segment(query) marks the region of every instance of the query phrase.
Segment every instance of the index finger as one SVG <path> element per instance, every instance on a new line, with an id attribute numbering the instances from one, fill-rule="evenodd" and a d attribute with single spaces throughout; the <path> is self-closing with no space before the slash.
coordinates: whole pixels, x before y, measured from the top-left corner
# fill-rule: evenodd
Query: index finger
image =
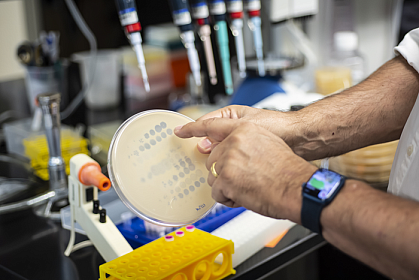
<path id="1" fill-rule="evenodd" d="M 223 141 L 232 131 L 238 127 L 239 123 L 237 120 L 218 118 L 211 118 L 207 119 L 189 123 L 181 127 L 175 128 L 174 132 L 177 136 L 181 138 L 202 137 L 208 137 L 218 142 Z"/>
<path id="2" fill-rule="evenodd" d="M 197 119 L 197 121 L 199 121 L 212 118 L 219 118 L 234 119 L 238 119 L 242 117 L 243 111 L 246 107 L 247 106 L 233 105 L 229 105 L 231 106 L 224 107 L 215 111 L 209 113 Z"/>

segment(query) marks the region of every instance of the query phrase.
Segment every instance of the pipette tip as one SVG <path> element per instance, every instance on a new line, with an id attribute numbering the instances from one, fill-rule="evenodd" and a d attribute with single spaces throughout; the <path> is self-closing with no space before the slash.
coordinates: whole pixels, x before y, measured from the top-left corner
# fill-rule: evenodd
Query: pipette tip
<path id="1" fill-rule="evenodd" d="M 150 86 L 148 80 L 149 79 L 145 79 L 143 80 L 144 84 L 144 87 L 146 91 L 146 92 L 150 92 L 151 88 L 150 90 Z"/>
<path id="2" fill-rule="evenodd" d="M 215 77 L 211 77 L 210 81 L 212 85 L 216 85 L 218 83 L 218 79 Z"/>

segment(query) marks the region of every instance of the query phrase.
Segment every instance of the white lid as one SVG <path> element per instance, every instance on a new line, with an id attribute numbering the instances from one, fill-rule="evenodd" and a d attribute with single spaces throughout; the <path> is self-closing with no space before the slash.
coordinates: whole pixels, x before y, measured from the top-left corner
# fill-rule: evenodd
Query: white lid
<path id="1" fill-rule="evenodd" d="M 349 31 L 344 31 L 340 32 L 336 32 L 334 35 L 334 45 L 336 50 L 339 51 L 353 51 L 357 49 L 358 47 L 358 36 L 355 32 Z"/>
<path id="2" fill-rule="evenodd" d="M 207 182 L 208 172 L 205 165 L 208 155 L 203 155 L 198 151 L 196 146 L 199 139 L 195 138 L 185 139 L 178 138 L 173 132 L 175 127 L 194 121 L 187 117 L 175 112 L 160 110 L 152 110 L 135 115 L 122 124 L 114 135 L 108 154 L 108 166 L 109 176 L 118 195 L 127 207 L 139 217 L 155 224 L 167 226 L 181 226 L 193 223 L 207 214 L 216 205 L 211 196 L 211 188 Z"/>

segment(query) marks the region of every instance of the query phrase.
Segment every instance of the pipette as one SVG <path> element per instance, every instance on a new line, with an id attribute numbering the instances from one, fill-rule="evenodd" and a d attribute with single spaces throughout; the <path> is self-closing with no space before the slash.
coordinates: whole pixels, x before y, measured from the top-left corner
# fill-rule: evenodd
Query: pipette
<path id="1" fill-rule="evenodd" d="M 249 26 L 253 34 L 254 44 L 255 49 L 258 62 L 258 71 L 260 76 L 265 76 L 265 70 L 263 56 L 263 45 L 261 25 L 261 18 L 260 16 L 261 4 L 260 0 L 244 0 L 245 8 L 247 12 L 249 17 L 250 23 L 249 21 Z"/>
<path id="2" fill-rule="evenodd" d="M 230 96 L 234 91 L 231 70 L 230 61 L 229 42 L 227 29 L 226 18 L 226 6 L 224 0 L 209 0 L 210 8 L 210 13 L 213 17 L 215 22 L 214 28 L 216 32 L 218 45 L 221 58 L 222 67 L 226 93 Z"/>
<path id="3" fill-rule="evenodd" d="M 197 51 L 195 47 L 195 38 L 192 23 L 191 15 L 189 9 L 188 0 L 169 0 L 170 5 L 172 10 L 173 20 L 175 24 L 179 27 L 181 34 L 181 38 L 184 45 L 187 51 L 190 67 L 196 83 L 199 87 L 201 84 L 201 68 L 199 59 Z"/>
<path id="4" fill-rule="evenodd" d="M 192 14 L 193 17 L 196 21 L 199 26 L 199 30 L 198 31 L 200 38 L 203 43 L 207 64 L 210 80 L 211 84 L 215 85 L 218 81 L 217 80 L 217 76 L 214 58 L 212 45 L 211 40 L 211 28 L 209 24 L 209 11 L 208 6 L 205 0 L 191 0 Z"/>
<path id="5" fill-rule="evenodd" d="M 243 34 L 243 0 L 227 0 L 226 5 L 227 3 L 227 10 L 231 19 L 231 27 L 232 33 L 235 39 L 235 42 L 237 57 L 239 71 L 242 78 L 246 77 L 246 67 L 245 54 Z"/>
<path id="6" fill-rule="evenodd" d="M 119 16 L 121 24 L 124 28 L 124 30 L 136 54 L 138 62 L 138 67 L 140 68 L 144 84 L 145 89 L 148 93 L 150 91 L 150 87 L 146 70 L 145 64 L 145 60 L 143 50 L 141 45 L 142 41 L 141 33 L 140 32 L 142 28 L 138 18 L 136 5 L 134 0 L 117 0 L 117 4 L 119 11 Z"/>

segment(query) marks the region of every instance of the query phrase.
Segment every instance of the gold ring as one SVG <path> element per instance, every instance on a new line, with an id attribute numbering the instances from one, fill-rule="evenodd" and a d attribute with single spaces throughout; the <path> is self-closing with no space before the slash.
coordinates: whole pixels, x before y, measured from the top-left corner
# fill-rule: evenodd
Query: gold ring
<path id="1" fill-rule="evenodd" d="M 216 162 L 214 162 L 211 167 L 211 172 L 216 179 L 218 176 L 218 175 L 215 169 Z"/>

